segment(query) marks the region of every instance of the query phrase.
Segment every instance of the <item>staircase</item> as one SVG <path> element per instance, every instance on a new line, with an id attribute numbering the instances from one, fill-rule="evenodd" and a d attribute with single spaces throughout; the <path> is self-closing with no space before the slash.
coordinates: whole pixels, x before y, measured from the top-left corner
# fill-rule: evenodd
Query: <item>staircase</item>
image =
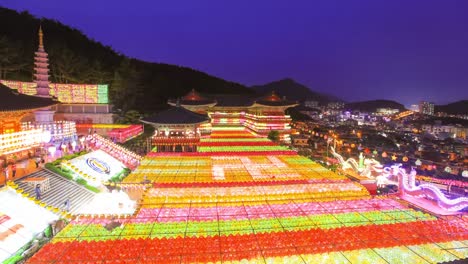
<path id="1" fill-rule="evenodd" d="M 41 195 L 41 201 L 48 205 L 60 208 L 64 210 L 66 209 L 64 205 L 65 200 L 70 196 L 70 213 L 74 214 L 78 212 L 82 206 L 85 206 L 93 200 L 95 193 L 92 192 L 74 182 L 66 179 L 59 175 L 44 169 L 42 169 L 16 181 L 16 182 L 21 189 L 30 194 L 31 197 L 35 197 L 34 187 L 23 181 L 28 178 L 42 177 L 46 177 L 49 179 L 50 189 Z"/>
<path id="2" fill-rule="evenodd" d="M 115 158 L 121 162 L 130 169 L 133 170 L 138 167 L 142 158 L 141 156 L 101 136 L 97 134 L 93 134 L 89 143 L 90 147 L 95 150 L 99 149 L 103 151 Z"/>

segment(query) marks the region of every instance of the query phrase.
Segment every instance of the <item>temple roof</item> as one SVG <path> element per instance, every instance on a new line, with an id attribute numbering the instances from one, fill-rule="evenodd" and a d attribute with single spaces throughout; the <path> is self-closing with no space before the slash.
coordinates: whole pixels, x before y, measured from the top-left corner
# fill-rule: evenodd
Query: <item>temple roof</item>
<path id="1" fill-rule="evenodd" d="M 215 94 L 203 96 L 194 90 L 193 90 L 183 97 L 179 101 L 175 100 L 169 100 L 168 103 L 172 105 L 176 105 L 178 103 L 183 106 L 186 105 L 196 106 L 197 105 L 212 105 L 216 107 L 248 107 L 256 105 L 273 106 L 277 106 L 281 107 L 288 106 L 294 106 L 299 103 L 292 101 L 284 99 L 279 96 L 273 91 L 273 92 L 259 98 L 251 95 L 219 94 Z"/>
<path id="2" fill-rule="evenodd" d="M 0 83 L 0 111 L 13 111 L 22 110 L 42 108 L 54 105 L 60 102 L 51 98 L 47 98 L 28 95 L 19 93 L 15 90 L 8 87 Z"/>
<path id="3" fill-rule="evenodd" d="M 206 115 L 195 113 L 182 107 L 175 106 L 149 117 L 141 119 L 141 121 L 146 123 L 161 124 L 196 124 L 210 121 L 209 120 L 209 117 Z"/>
<path id="4" fill-rule="evenodd" d="M 246 95 L 220 95 L 215 97 L 216 99 L 216 107 L 248 107 L 253 105 L 255 97 L 254 99 L 253 97 Z"/>
<path id="5" fill-rule="evenodd" d="M 217 102 L 216 101 L 202 96 L 197 92 L 193 89 L 189 92 L 189 93 L 181 98 L 180 103 L 182 105 L 205 105 L 214 104 Z M 175 100 L 171 100 L 168 102 L 174 104 L 175 102 Z"/>
<path id="6" fill-rule="evenodd" d="M 259 104 L 267 106 L 291 106 L 298 105 L 298 103 L 293 101 L 287 100 L 286 98 L 282 98 L 275 93 L 275 91 L 272 91 L 272 92 L 262 97 L 258 98 L 255 102 L 257 104 Z"/>

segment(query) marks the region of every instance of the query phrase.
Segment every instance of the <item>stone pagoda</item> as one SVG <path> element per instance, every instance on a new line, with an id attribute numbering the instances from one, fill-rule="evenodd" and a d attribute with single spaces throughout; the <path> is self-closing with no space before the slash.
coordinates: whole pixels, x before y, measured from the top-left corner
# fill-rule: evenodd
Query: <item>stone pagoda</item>
<path id="1" fill-rule="evenodd" d="M 37 91 L 37 96 L 44 97 L 50 97 L 49 88 L 50 90 L 48 76 L 49 71 L 48 66 L 48 54 L 45 52 L 43 42 L 43 34 L 41 26 L 39 29 L 39 47 L 37 52 L 35 52 L 35 60 L 34 64 L 35 64 L 34 70 L 36 73 L 34 74 L 35 78 L 34 80 L 37 85 L 36 89 Z"/>

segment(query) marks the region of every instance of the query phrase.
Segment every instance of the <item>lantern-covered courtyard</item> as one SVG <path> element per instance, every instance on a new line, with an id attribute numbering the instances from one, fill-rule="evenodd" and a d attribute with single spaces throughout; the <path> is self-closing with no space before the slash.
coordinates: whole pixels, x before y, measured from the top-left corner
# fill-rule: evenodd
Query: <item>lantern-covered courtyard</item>
<path id="1" fill-rule="evenodd" d="M 198 152 L 177 153 L 153 152 L 143 158 L 139 167 L 123 181 L 122 187 L 140 186 L 143 179 L 148 187 L 142 197 L 139 209 L 133 216 L 117 218 L 76 218 L 30 259 L 28 263 L 127 263 L 196 263 L 200 262 L 225 263 L 435 263 L 468 258 L 468 227 L 465 216 L 440 218 L 409 207 L 394 197 L 372 197 L 362 185 L 332 172 L 284 147 L 279 146 L 264 138 L 259 138 L 245 130 L 222 131 L 214 129 L 210 137 L 201 139 Z"/>

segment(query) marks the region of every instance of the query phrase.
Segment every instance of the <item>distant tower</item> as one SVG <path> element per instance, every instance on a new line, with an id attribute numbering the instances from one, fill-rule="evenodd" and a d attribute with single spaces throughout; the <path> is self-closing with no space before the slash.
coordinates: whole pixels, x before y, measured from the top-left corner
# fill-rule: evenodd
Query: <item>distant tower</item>
<path id="1" fill-rule="evenodd" d="M 434 103 L 425 101 L 421 101 L 419 105 L 419 112 L 423 114 L 430 115 L 434 115 Z"/>
<path id="2" fill-rule="evenodd" d="M 35 82 L 37 85 L 36 89 L 37 93 L 36 95 L 42 97 L 50 97 L 49 89 L 48 71 L 49 73 L 48 64 L 48 54 L 45 52 L 43 42 L 43 33 L 40 25 L 39 32 L 39 47 L 37 52 L 35 52 L 35 60 L 34 64 L 35 64 L 34 70 L 36 73 L 34 74 L 35 78 Z"/>

